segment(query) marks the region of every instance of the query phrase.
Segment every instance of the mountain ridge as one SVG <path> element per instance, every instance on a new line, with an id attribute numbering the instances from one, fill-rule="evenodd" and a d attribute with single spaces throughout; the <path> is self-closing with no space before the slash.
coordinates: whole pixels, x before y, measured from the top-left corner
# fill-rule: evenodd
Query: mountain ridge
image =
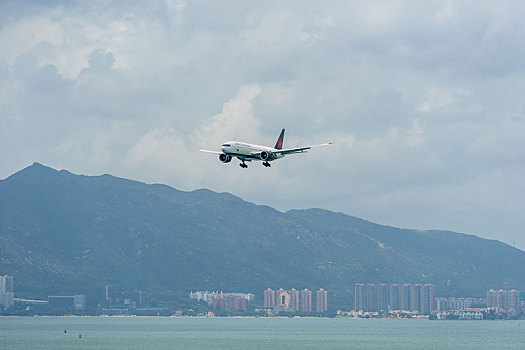
<path id="1" fill-rule="evenodd" d="M 37 162 L 0 181 L 0 273 L 16 275 L 16 293 L 24 297 L 44 297 L 51 294 L 67 293 L 85 293 L 98 297 L 103 284 L 117 284 L 125 288 L 172 290 L 220 289 L 226 291 L 247 291 L 260 295 L 265 288 L 328 289 L 335 305 L 346 306 L 353 291 L 353 283 L 435 283 L 438 295 L 483 296 L 487 288 L 525 288 L 525 252 L 497 241 L 449 231 L 404 229 L 378 224 L 345 214 L 317 208 L 282 212 L 270 207 L 251 203 L 229 193 L 219 193 L 206 189 L 185 192 L 163 184 L 147 184 L 106 174 L 97 176 L 76 175 L 66 170 L 55 170 Z"/>

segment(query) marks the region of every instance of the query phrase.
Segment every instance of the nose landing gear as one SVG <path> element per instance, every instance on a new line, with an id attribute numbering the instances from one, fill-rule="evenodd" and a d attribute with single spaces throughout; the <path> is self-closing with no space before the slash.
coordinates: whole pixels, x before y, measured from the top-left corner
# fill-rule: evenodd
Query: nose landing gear
<path id="1" fill-rule="evenodd" d="M 271 167 L 271 164 L 268 162 L 263 162 L 262 164 L 266 167 Z"/>

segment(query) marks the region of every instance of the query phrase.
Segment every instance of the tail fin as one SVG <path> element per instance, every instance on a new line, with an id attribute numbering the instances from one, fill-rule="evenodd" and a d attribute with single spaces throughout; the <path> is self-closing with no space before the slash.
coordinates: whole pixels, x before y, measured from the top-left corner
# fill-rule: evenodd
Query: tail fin
<path id="1" fill-rule="evenodd" d="M 282 129 L 282 130 L 274 148 L 280 150 L 282 149 L 284 138 L 285 129 Z"/>

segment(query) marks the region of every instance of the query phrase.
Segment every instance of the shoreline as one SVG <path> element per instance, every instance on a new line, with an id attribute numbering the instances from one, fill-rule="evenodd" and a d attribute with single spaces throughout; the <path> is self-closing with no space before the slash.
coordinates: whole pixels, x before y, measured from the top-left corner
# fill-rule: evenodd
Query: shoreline
<path id="1" fill-rule="evenodd" d="M 523 319 L 511 320 L 501 319 L 465 320 L 431 320 L 427 317 L 411 318 L 371 318 L 349 317 L 324 317 L 304 316 L 306 317 L 298 316 L 291 317 L 279 316 L 271 317 L 263 316 L 265 317 L 255 316 L 215 316 L 211 317 L 205 316 L 159 316 L 149 315 L 145 316 L 137 315 L 115 315 L 111 316 L 107 315 L 59 315 L 55 316 L 49 315 L 33 315 L 29 316 L 23 315 L 0 315 L 0 318 L 93 318 L 116 319 L 144 319 L 148 318 L 163 319 L 171 318 L 172 319 L 308 319 L 312 320 L 329 319 L 363 320 L 414 320 L 437 321 L 518 321 L 523 321 Z"/>

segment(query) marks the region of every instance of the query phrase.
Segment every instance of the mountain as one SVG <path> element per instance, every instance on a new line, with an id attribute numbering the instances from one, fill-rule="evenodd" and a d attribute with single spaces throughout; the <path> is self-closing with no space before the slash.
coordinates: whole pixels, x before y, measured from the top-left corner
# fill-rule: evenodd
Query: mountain
<path id="1" fill-rule="evenodd" d="M 435 283 L 437 296 L 484 296 L 488 288 L 525 288 L 525 252 L 500 242 L 454 232 L 409 230 L 380 225 L 347 215 L 319 209 L 295 210 L 284 213 L 267 206 L 255 205 L 227 193 L 217 193 L 204 189 L 186 193 L 164 185 L 151 185 L 106 175 L 98 176 L 76 175 L 64 170 L 60 171 L 36 163 L 0 181 L 0 274 L 14 275 L 16 296 L 40 299 L 53 294 L 85 293 L 99 299 L 104 284 L 115 284 L 129 289 L 186 291 L 201 290 L 245 291 L 261 295 L 265 288 L 328 289 L 334 306 L 352 308 L 353 283 Z"/>

